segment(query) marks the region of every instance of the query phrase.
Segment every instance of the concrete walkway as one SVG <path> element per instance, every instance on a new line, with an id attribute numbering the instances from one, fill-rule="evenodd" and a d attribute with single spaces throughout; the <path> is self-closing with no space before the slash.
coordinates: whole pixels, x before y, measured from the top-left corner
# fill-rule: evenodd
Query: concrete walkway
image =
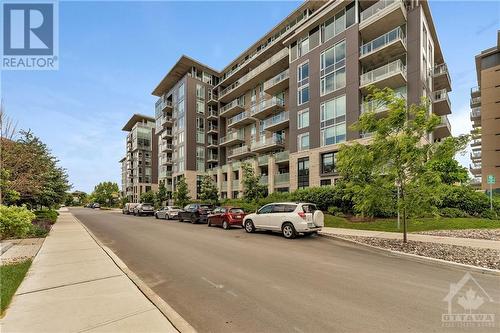
<path id="1" fill-rule="evenodd" d="M 133 283 L 117 266 L 94 240 L 85 229 L 68 211 L 61 213 L 57 222 L 41 248 L 25 278 L 16 293 L 10 306 L 0 324 L 0 332 L 140 332 L 178 332 L 167 319 L 141 292 Z"/>
<path id="2" fill-rule="evenodd" d="M 408 233 L 408 239 L 414 241 L 427 242 L 471 247 L 500 250 L 500 241 L 478 239 L 462 238 L 449 237 L 429 235 L 425 235 Z M 350 229 L 338 228 L 324 227 L 320 233 L 321 234 L 330 234 L 350 236 L 373 237 L 377 238 L 398 239 L 402 239 L 402 233 L 391 232 L 387 232 L 364 230 Z"/>

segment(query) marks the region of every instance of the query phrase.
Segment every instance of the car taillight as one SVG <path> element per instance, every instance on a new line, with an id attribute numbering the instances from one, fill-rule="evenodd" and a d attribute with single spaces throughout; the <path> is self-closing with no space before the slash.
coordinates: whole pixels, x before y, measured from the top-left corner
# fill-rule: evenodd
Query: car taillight
<path id="1" fill-rule="evenodd" d="M 303 212 L 298 212 L 298 214 L 301 218 L 306 219 L 306 214 Z"/>

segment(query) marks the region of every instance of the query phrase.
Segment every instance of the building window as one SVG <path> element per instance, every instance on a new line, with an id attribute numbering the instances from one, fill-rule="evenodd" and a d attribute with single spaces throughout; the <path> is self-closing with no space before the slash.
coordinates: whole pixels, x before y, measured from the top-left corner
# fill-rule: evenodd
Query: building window
<path id="1" fill-rule="evenodd" d="M 197 99 L 204 100 L 205 98 L 205 86 L 204 86 L 200 84 L 196 84 L 196 95 Z"/>
<path id="2" fill-rule="evenodd" d="M 309 126 L 309 109 L 305 109 L 298 112 L 298 129 L 304 128 Z"/>
<path id="3" fill-rule="evenodd" d="M 196 112 L 202 114 L 206 113 L 205 112 L 205 103 L 206 102 L 202 101 L 197 100 L 196 103 Z"/>
<path id="4" fill-rule="evenodd" d="M 320 182 L 320 186 L 330 186 L 332 182 L 331 183 L 331 179 L 321 179 Z"/>
<path id="5" fill-rule="evenodd" d="M 184 83 L 183 83 L 179 86 L 178 91 L 178 100 L 180 101 L 184 100 L 185 88 L 184 90 L 185 86 L 184 88 Z"/>
<path id="6" fill-rule="evenodd" d="M 339 12 L 333 17 L 326 21 L 321 27 L 321 41 L 323 42 L 327 41 L 342 32 L 347 28 L 355 23 L 355 2 L 351 2 L 347 7 Z"/>
<path id="7" fill-rule="evenodd" d="M 308 51 L 309 53 L 309 36 L 307 36 L 300 40 L 298 44 L 298 55 L 299 57 L 305 55 Z"/>
<path id="8" fill-rule="evenodd" d="M 301 151 L 309 149 L 309 133 L 307 132 L 308 133 L 303 133 L 298 135 L 298 151 Z"/>
<path id="9" fill-rule="evenodd" d="M 298 159 L 298 188 L 300 189 L 309 187 L 309 158 L 300 158 L 302 159 Z"/>
<path id="10" fill-rule="evenodd" d="M 321 96 L 332 92 L 341 88 L 344 88 L 346 84 L 346 71 L 345 67 L 346 47 L 345 41 L 342 41 L 322 53 L 320 57 L 321 70 L 320 89 Z"/>
<path id="11" fill-rule="evenodd" d="M 205 170 L 205 148 L 201 146 L 197 146 L 196 149 L 196 170 L 202 172 L 206 171 Z"/>
<path id="12" fill-rule="evenodd" d="M 345 94 L 341 96 L 321 104 L 320 109 L 320 119 L 321 121 L 320 126 L 321 130 L 320 135 L 321 140 L 320 144 L 323 146 L 340 143 L 346 141 L 346 99 Z"/>
<path id="13" fill-rule="evenodd" d="M 306 62 L 298 66 L 297 71 L 298 100 L 298 105 L 301 105 L 308 102 L 309 100 L 309 64 L 310 63 Z"/>
<path id="14" fill-rule="evenodd" d="M 326 153 L 321 155 L 321 173 L 324 174 L 330 174 L 335 172 L 336 158 L 336 152 L 329 152 L 331 153 Z"/>

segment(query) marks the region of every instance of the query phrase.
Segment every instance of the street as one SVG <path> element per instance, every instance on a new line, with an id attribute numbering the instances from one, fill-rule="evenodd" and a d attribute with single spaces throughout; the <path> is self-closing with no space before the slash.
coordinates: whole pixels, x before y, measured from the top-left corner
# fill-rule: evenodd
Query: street
<path id="1" fill-rule="evenodd" d="M 430 332 L 454 331 L 442 327 L 441 316 L 447 309 L 447 303 L 443 300 L 448 293 L 450 283 L 457 283 L 467 271 L 426 264 L 381 254 L 359 246 L 317 236 L 286 240 L 279 234 L 261 233 L 247 234 L 241 229 L 228 230 L 174 221 L 157 220 L 152 217 L 136 217 L 114 212 L 80 208 L 74 208 L 70 211 L 83 223 L 133 271 L 193 326 L 200 332 Z M 500 292 L 498 276 L 473 273 L 474 277 L 497 303 L 484 305 L 484 311 L 496 314 L 498 326 Z M 472 332 L 495 331 L 491 328 L 471 328 Z"/>

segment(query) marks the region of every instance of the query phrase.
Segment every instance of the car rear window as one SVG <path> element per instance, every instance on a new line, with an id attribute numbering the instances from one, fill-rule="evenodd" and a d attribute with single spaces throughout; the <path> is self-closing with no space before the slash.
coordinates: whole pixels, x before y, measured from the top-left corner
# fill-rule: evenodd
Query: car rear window
<path id="1" fill-rule="evenodd" d="M 303 212 L 306 213 L 314 213 L 315 210 L 317 210 L 316 206 L 312 204 L 304 204 L 306 205 L 302 205 Z"/>
<path id="2" fill-rule="evenodd" d="M 240 208 L 232 208 L 231 210 L 230 208 L 230 213 L 235 214 L 242 214 L 245 212 Z"/>
<path id="3" fill-rule="evenodd" d="M 145 208 L 152 208 L 152 205 L 150 204 L 143 204 L 142 207 Z"/>

